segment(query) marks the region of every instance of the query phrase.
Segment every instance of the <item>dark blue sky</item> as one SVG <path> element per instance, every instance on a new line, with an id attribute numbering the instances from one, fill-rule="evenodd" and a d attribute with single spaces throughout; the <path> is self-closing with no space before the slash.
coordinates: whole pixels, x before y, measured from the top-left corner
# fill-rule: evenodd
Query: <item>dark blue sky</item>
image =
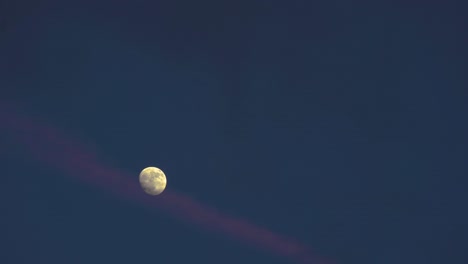
<path id="1" fill-rule="evenodd" d="M 20 105 L 24 114 L 60 128 L 70 137 L 93 146 L 103 162 L 137 177 L 140 170 L 147 166 L 158 166 L 167 173 L 168 187 L 233 217 L 245 219 L 256 225 L 297 239 L 323 255 L 344 264 L 466 263 L 468 258 L 463 250 L 467 235 L 466 190 L 468 135 L 467 115 L 466 45 L 461 8 L 447 4 L 380 3 L 364 4 L 345 1 L 214 1 L 137 1 L 13 1 L 0 10 L 0 80 L 2 101 Z M 2 220 L 7 234 L 1 236 L 4 263 L 287 263 L 285 259 L 189 224 L 163 212 L 149 211 L 70 178 L 37 161 L 7 136 L 3 127 L 1 149 L 5 179 L 1 192 Z"/>

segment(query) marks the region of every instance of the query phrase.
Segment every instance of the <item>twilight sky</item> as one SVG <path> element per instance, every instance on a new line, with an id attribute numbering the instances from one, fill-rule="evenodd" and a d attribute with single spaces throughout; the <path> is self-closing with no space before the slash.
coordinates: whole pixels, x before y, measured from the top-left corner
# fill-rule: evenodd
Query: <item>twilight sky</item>
<path id="1" fill-rule="evenodd" d="M 466 55 L 462 8 L 448 4 L 418 4 L 390 1 L 368 4 L 346 1 L 108 1 L 11 1 L 0 8 L 0 149 L 4 179 L 0 186 L 3 227 L 1 263 L 297 263 L 313 257 L 341 264 L 467 263 L 468 258 L 463 246 L 467 244 L 466 182 L 468 150 Z M 143 196 L 137 187 L 139 171 L 148 165 L 162 168 L 168 177 L 167 193 L 157 197 Z"/>

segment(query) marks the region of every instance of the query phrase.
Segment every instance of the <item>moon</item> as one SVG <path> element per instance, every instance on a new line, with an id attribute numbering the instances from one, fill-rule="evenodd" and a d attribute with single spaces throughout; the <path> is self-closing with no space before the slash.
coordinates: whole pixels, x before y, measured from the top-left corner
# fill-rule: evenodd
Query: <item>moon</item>
<path id="1" fill-rule="evenodd" d="M 167 183 L 166 177 L 164 173 L 161 169 L 154 167 L 148 167 L 144 169 L 140 173 L 139 177 L 139 181 L 142 188 L 147 194 L 152 195 L 159 195 L 165 190 Z"/>

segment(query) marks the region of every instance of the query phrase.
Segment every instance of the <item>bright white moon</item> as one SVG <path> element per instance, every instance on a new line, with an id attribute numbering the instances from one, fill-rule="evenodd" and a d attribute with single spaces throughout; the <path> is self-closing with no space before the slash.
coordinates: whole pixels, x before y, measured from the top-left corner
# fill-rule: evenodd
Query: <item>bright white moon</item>
<path id="1" fill-rule="evenodd" d="M 140 172 L 139 178 L 140 184 L 142 188 L 147 194 L 154 195 L 158 195 L 162 193 L 166 187 L 167 182 L 166 177 L 163 171 L 158 168 L 154 167 L 148 167 L 144 169 Z"/>

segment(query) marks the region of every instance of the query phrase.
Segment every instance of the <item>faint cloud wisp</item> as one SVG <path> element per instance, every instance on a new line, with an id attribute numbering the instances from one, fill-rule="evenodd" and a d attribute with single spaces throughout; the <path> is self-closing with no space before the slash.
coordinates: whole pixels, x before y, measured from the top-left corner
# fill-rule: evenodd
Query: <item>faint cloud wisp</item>
<path id="1" fill-rule="evenodd" d="M 250 245 L 293 260 L 299 263 L 308 264 L 321 264 L 330 263 L 312 254 L 309 249 L 303 245 L 291 239 L 280 236 L 266 229 L 254 225 L 246 221 L 225 216 L 216 210 L 200 203 L 183 194 L 168 190 L 156 200 L 141 191 L 138 181 L 132 181 L 130 176 L 117 169 L 106 166 L 99 161 L 95 152 L 88 148 L 84 148 L 82 144 L 67 137 L 57 129 L 21 114 L 17 109 L 6 104 L 0 104 L 0 125 L 3 131 L 10 135 L 14 141 L 26 148 L 36 159 L 54 168 L 83 182 L 94 185 L 119 197 L 145 205 L 149 208 L 157 208 L 165 211 L 178 218 L 192 223 L 211 231 L 223 234 Z"/>

